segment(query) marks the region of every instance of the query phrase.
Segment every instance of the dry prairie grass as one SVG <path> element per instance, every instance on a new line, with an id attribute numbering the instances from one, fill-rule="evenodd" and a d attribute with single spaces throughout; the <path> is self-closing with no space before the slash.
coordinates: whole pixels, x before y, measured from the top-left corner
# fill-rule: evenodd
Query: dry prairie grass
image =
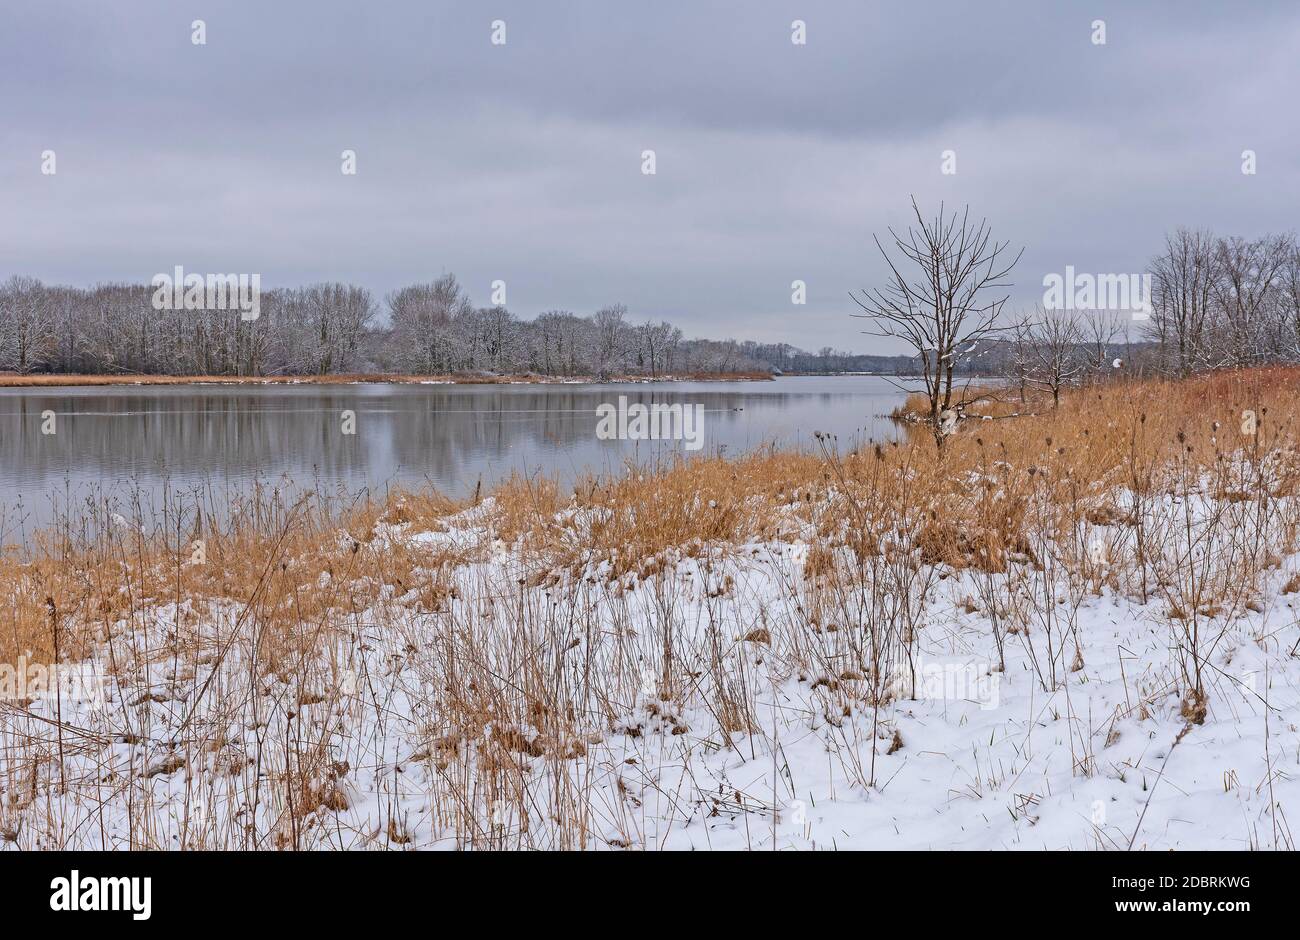
<path id="1" fill-rule="evenodd" d="M 228 817 L 193 838 L 195 846 L 255 848 L 352 843 L 320 829 L 350 804 L 346 781 L 365 767 L 382 793 L 402 789 L 380 771 L 408 761 L 426 768 L 432 795 L 424 825 L 464 846 L 585 847 L 595 828 L 620 830 L 612 843 L 636 844 L 644 824 L 620 811 L 597 827 L 590 749 L 608 736 L 701 735 L 721 749 L 758 727 L 756 663 L 806 682 L 831 725 L 869 709 L 871 741 L 845 750 L 850 778 L 876 786 L 877 740 L 893 741 L 880 716 L 915 663 L 934 579 L 961 572 L 978 576 L 966 609 L 986 613 L 999 651 L 1020 642 L 1044 691 L 1055 690 L 1081 661 L 1074 614 L 1085 596 L 1107 589 L 1165 613 L 1187 722 L 1205 720 L 1207 658 L 1231 616 L 1249 608 L 1260 577 L 1298 544 L 1296 398 L 1300 369 L 1264 370 L 1097 386 L 1066 395 L 1059 407 L 1008 420 L 967 420 L 939 463 L 928 434 L 838 453 L 830 440 L 819 454 L 764 450 L 736 459 L 700 458 L 583 481 L 568 492 L 551 480 L 515 477 L 479 503 L 408 491 L 348 506 L 311 493 L 293 502 L 259 491 L 220 515 L 200 502 L 167 504 L 161 517 L 124 519 L 96 506 L 41 535 L 33 551 L 0 558 L 0 602 L 11 614 L 0 633 L 0 661 L 103 658 L 118 683 L 179 706 L 179 719 L 145 756 L 145 779 L 219 761 L 250 812 L 238 822 Z M 747 555 L 783 545 L 808 547 L 798 571 L 778 586 L 781 603 L 752 605 L 737 587 Z M 54 780 L 51 745 L 26 733 L 5 750 L 5 788 L 12 796 Z M 163 842 L 159 811 L 129 778 L 120 782 L 121 799 L 140 800 L 131 845 Z M 400 760 L 379 745 L 398 711 L 416 750 Z M 380 836 L 395 847 L 410 841 L 408 821 L 393 808 Z M 114 718 L 120 733 L 146 739 L 135 700 Z M 711 729 L 690 728 L 685 709 L 703 703 Z M 31 807 L 33 796 L 0 808 L 0 822 Z M 343 750 L 341 727 L 365 728 Z M 1243 433 L 1244 412 L 1254 413 L 1253 433 Z M 698 575 L 683 588 L 683 562 Z M 548 806 L 534 805 L 542 779 Z"/>
<path id="2" fill-rule="evenodd" d="M 1253 502 L 1258 481 L 1233 477 L 1228 456 L 1241 448 L 1279 461 L 1268 495 L 1294 493 L 1299 370 L 1275 368 L 1174 380 L 1151 380 L 1093 387 L 1066 395 L 1059 408 L 1006 421 L 969 419 L 951 442 L 942 467 L 924 436 L 859 448 L 842 456 L 762 450 L 736 459 L 700 458 L 583 481 L 565 494 L 553 480 L 514 477 L 494 491 L 492 522 L 497 539 L 524 546 L 536 566 L 574 570 L 603 561 L 611 581 L 632 573 L 643 579 L 661 567 L 668 551 L 698 552 L 705 545 L 793 537 L 795 522 L 814 525 L 825 550 L 841 540 L 863 547 L 863 530 L 889 530 L 888 507 L 900 507 L 925 561 L 1003 571 L 1007 557 L 1028 554 L 1027 511 L 1047 509 L 1061 531 L 1122 520 L 1128 514 L 1108 496 L 1115 485 L 1149 497 L 1170 485 L 1167 474 L 1214 474 L 1222 501 Z M 241 599 L 275 622 L 311 619 L 338 599 L 316 586 L 322 578 L 369 578 L 375 587 L 405 588 L 428 558 L 386 542 L 383 551 L 358 554 L 356 546 L 369 544 L 379 522 L 431 529 L 468 505 L 431 492 L 402 492 L 341 510 L 328 499 L 307 497 L 291 505 L 262 492 L 227 511 L 228 523 L 200 505 L 174 505 L 151 525 L 141 516 L 116 524 L 92 513 L 41 534 L 29 555 L 10 549 L 0 560 L 0 600 L 13 614 L 0 637 L 0 657 L 52 653 L 52 616 L 65 625 L 103 624 L 146 600 Z M 63 641 L 70 655 L 84 648 L 75 628 Z M 860 504 L 853 527 L 837 495 Z M 1240 428 L 1246 411 L 1255 413 L 1256 433 L 1244 436 Z M 206 564 L 194 563 L 197 542 L 202 542 Z M 566 506 L 583 514 L 556 516 Z"/>

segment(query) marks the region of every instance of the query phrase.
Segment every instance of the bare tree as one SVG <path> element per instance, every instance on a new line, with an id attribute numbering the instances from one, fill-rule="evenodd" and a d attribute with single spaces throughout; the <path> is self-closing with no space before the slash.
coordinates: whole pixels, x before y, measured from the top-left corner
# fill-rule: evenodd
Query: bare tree
<path id="1" fill-rule="evenodd" d="M 13 276 L 0 287 L 0 361 L 4 366 L 20 373 L 27 373 L 40 368 L 56 353 L 58 343 L 53 328 L 53 310 L 39 280 L 29 277 Z"/>
<path id="2" fill-rule="evenodd" d="M 1280 283 L 1292 248 L 1290 240 L 1282 236 L 1266 236 L 1251 240 L 1235 237 L 1220 239 L 1216 246 L 1218 276 L 1214 282 L 1214 297 L 1223 316 L 1223 340 L 1225 357 L 1230 364 L 1240 367 L 1257 364 L 1269 358 L 1268 342 L 1265 315 Z"/>
<path id="3" fill-rule="evenodd" d="M 1034 363 L 1033 346 L 1033 321 L 1030 316 L 1021 314 L 1015 317 L 1007 327 L 1003 339 L 1006 346 L 1006 355 L 1003 371 L 1011 380 L 1016 388 L 1022 406 L 1027 400 L 1027 391 Z"/>
<path id="4" fill-rule="evenodd" d="M 539 372 L 550 375 L 569 374 L 565 371 L 564 340 L 564 319 L 572 315 L 562 311 L 548 311 L 538 316 L 534 322 L 534 354 Z"/>
<path id="5" fill-rule="evenodd" d="M 361 337 L 374 315 L 374 303 L 369 292 L 363 288 L 341 283 L 325 283 L 311 286 L 301 291 L 301 353 L 306 359 L 299 371 L 320 375 L 347 370 L 355 360 Z"/>
<path id="6" fill-rule="evenodd" d="M 540 334 L 538 344 L 541 351 L 542 371 L 552 375 L 578 375 L 586 366 L 586 349 L 590 346 L 589 335 L 592 330 L 591 321 L 567 311 L 550 311 L 538 317 L 534 325 Z"/>
<path id="7" fill-rule="evenodd" d="M 509 369 L 512 363 L 518 361 L 519 338 L 516 319 L 503 305 L 477 310 L 477 319 L 482 338 L 481 347 L 483 351 L 485 366 L 499 372 Z"/>
<path id="8" fill-rule="evenodd" d="M 642 366 L 648 368 L 651 376 L 656 376 L 663 367 L 668 348 L 672 342 L 674 331 L 680 336 L 680 331 L 664 320 L 656 324 L 648 322 L 639 329 L 638 336 L 641 344 Z"/>
<path id="9" fill-rule="evenodd" d="M 917 225 L 909 228 L 906 240 L 889 228 L 899 260 L 892 259 L 877 236 L 874 240 L 891 273 L 885 287 L 850 295 L 865 312 L 854 316 L 870 318 L 876 325 L 868 334 L 905 341 L 918 353 L 928 408 L 927 421 L 940 454 L 963 408 L 970 403 L 965 389 L 954 389 L 954 369 L 959 356 L 970 354 L 982 342 L 998 333 L 997 320 L 1009 296 L 998 292 L 1011 284 L 1004 280 L 1017 263 L 1024 249 L 1011 258 L 1007 254 L 1008 243 L 993 240 L 986 221 L 971 222 L 968 206 L 960 215 L 946 215 L 942 202 L 936 216 L 926 222 L 913 197 L 912 206 Z"/>
<path id="10" fill-rule="evenodd" d="M 1219 280 L 1220 265 L 1213 234 L 1181 228 L 1166 238 L 1165 251 L 1153 261 L 1153 308 L 1148 330 L 1164 349 L 1172 347 L 1178 374 L 1184 376 L 1207 363 L 1213 326 L 1213 303 L 1215 287 Z"/>
<path id="11" fill-rule="evenodd" d="M 1061 388 L 1073 383 L 1084 370 L 1086 364 L 1080 354 L 1080 343 L 1084 335 L 1075 311 L 1060 309 L 1044 309 L 1040 307 L 1030 326 L 1032 361 L 1030 380 L 1051 392 L 1054 406 L 1059 406 Z"/>
<path id="12" fill-rule="evenodd" d="M 596 347 L 594 351 L 594 365 L 596 373 L 603 378 L 623 368 L 623 359 L 627 345 L 626 340 L 627 325 L 625 321 L 627 309 L 622 303 L 599 309 L 593 319 Z"/>
<path id="13" fill-rule="evenodd" d="M 1277 310 L 1277 350 L 1290 361 L 1300 360 L 1300 244 L 1292 236 L 1286 263 L 1281 275 Z"/>
<path id="14" fill-rule="evenodd" d="M 1080 328 L 1082 349 L 1088 368 L 1095 379 L 1105 376 L 1111 370 L 1112 348 L 1125 333 L 1125 314 L 1102 310 L 1089 312 Z"/>
<path id="15" fill-rule="evenodd" d="M 470 302 L 453 275 L 447 274 L 430 284 L 407 287 L 389 296 L 388 301 L 392 326 L 392 341 L 398 351 L 397 360 L 401 366 L 413 372 L 427 374 L 449 371 L 456 367 L 458 355 L 455 327 L 457 319 L 466 317 L 471 310 Z"/>

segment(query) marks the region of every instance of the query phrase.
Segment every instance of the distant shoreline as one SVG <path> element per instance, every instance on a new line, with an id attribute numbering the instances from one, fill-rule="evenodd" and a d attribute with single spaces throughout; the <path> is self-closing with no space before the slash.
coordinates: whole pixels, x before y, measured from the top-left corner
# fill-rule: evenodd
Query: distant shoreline
<path id="1" fill-rule="evenodd" d="M 593 376 L 550 376 L 534 374 L 492 375 L 461 373 L 436 375 L 385 374 L 381 373 L 289 376 L 208 376 L 46 374 L 0 374 L 0 388 L 35 388 L 168 385 L 336 385 L 363 384 L 464 384 L 469 385 L 520 384 L 597 385 L 638 383 L 771 381 L 775 376 L 762 372 L 741 373 L 687 373 L 658 376 L 615 376 L 603 380 Z"/>

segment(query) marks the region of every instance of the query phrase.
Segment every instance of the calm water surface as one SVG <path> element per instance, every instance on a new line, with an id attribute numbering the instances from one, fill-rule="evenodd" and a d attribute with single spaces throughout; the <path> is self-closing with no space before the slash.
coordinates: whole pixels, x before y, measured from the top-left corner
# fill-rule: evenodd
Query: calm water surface
<path id="1" fill-rule="evenodd" d="M 430 484 L 459 497 L 516 472 L 558 476 L 567 482 L 588 472 L 617 472 L 629 459 L 642 463 L 686 452 L 682 442 L 597 440 L 597 406 L 626 394 L 628 402 L 704 405 L 704 454 L 739 454 L 768 443 L 813 449 L 817 430 L 837 435 L 841 449 L 866 440 L 892 438 L 898 431 L 885 417 L 904 397 L 890 381 L 874 376 L 837 377 L 787 377 L 765 382 L 579 385 L 437 385 L 159 386 L 0 390 L 0 543 L 20 543 L 69 504 L 89 498 L 119 502 L 141 493 L 151 503 L 165 489 L 180 493 L 199 488 L 235 495 L 259 482 L 351 493 L 378 493 L 391 484 Z M 42 434 L 42 412 L 54 411 L 56 434 Z M 342 412 L 355 412 L 355 435 L 342 434 Z"/>

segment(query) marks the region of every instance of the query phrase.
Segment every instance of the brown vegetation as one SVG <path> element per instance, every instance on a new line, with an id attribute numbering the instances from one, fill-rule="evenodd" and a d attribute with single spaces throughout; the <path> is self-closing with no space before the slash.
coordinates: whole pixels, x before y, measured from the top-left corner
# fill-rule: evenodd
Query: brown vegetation
<path id="1" fill-rule="evenodd" d="M 171 677 L 140 692 L 174 702 L 183 720 L 145 767 L 168 775 L 210 753 L 244 780 L 245 800 L 258 792 L 257 760 L 283 802 L 271 830 L 248 818 L 196 843 L 220 847 L 303 847 L 320 818 L 350 805 L 328 731 L 342 721 L 385 721 L 374 692 L 358 697 L 339 678 L 381 636 L 421 678 L 417 755 L 437 780 L 432 825 L 467 846 L 530 845 L 528 793 L 542 774 L 554 801 L 548 846 L 587 845 L 592 803 L 572 765 L 606 735 L 707 734 L 682 718 L 686 702 L 704 700 L 720 742 L 756 727 L 754 656 L 804 677 L 830 717 L 868 711 L 879 748 L 868 746 L 850 776 L 876 786 L 876 758 L 903 745 L 881 710 L 915 658 L 929 586 L 957 571 L 981 574 L 963 609 L 986 615 L 998 644 L 1024 642 L 1042 689 L 1053 690 L 1084 663 L 1070 611 L 1104 587 L 1144 605 L 1169 629 L 1185 721 L 1205 721 L 1209 693 L 1202 672 L 1226 618 L 1251 607 L 1261 577 L 1297 546 L 1300 517 L 1290 497 L 1300 481 L 1296 426 L 1300 370 L 1276 368 L 1171 380 L 1118 383 L 1075 391 L 1035 414 L 1006 420 L 968 420 L 938 455 L 932 436 L 868 445 L 846 454 L 762 451 L 734 460 L 699 458 L 582 482 L 570 491 L 551 482 L 516 477 L 476 507 L 424 491 L 341 508 L 311 493 L 292 503 L 257 492 L 218 523 L 198 506 L 176 505 L 160 520 L 83 516 L 42 534 L 33 552 L 10 551 L 0 561 L 0 661 L 76 659 L 98 649 L 123 685 L 150 673 Z M 740 620 L 736 584 L 718 552 L 738 558 L 745 543 L 808 546 L 801 577 L 782 587 L 786 602 L 762 622 Z M 708 630 L 688 636 L 677 621 L 676 563 L 697 559 Z M 255 756 L 232 746 L 272 710 L 285 722 L 309 707 L 328 711 L 298 739 L 259 738 Z M 19 793 L 48 770 L 52 752 L 29 743 L 7 769 L 6 792 Z M 519 561 L 508 582 L 464 574 L 504 548 Z M 652 591 L 656 620 L 632 623 L 622 597 Z M 405 820 L 390 815 L 385 832 L 393 845 L 409 839 Z M 514 826 L 486 826 L 505 806 Z M 116 719 L 132 737 L 130 708 Z M 487 534 L 460 541 L 467 526 Z"/>

